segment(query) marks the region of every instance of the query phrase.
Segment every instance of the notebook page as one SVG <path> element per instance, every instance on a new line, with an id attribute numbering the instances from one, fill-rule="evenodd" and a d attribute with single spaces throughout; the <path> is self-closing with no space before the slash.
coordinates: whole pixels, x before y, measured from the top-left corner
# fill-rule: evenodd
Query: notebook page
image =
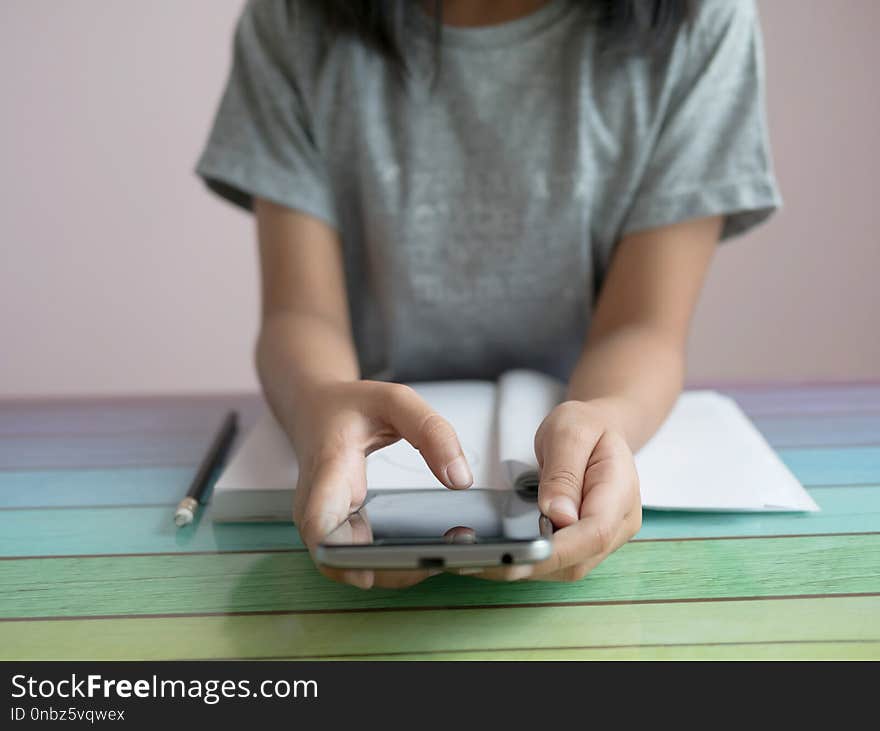
<path id="1" fill-rule="evenodd" d="M 513 370 L 503 374 L 498 381 L 497 409 L 498 455 L 501 477 L 506 487 L 515 485 L 519 481 L 524 487 L 526 482 L 537 485 L 538 466 L 534 448 L 534 438 L 537 430 L 544 419 L 563 397 L 565 389 L 564 385 L 556 379 L 534 371 L 524 370 Z"/>

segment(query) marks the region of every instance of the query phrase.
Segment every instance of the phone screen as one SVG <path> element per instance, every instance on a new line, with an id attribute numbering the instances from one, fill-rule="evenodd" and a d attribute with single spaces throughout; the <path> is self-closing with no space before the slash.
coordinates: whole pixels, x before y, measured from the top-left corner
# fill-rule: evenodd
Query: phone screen
<path id="1" fill-rule="evenodd" d="M 482 489 L 453 490 L 437 489 L 379 492 L 369 495 L 363 507 L 323 540 L 326 546 L 371 545 L 375 546 L 453 544 L 480 544 L 519 541 L 530 541 L 547 536 L 549 523 L 540 513 L 535 497 L 518 492 Z"/>

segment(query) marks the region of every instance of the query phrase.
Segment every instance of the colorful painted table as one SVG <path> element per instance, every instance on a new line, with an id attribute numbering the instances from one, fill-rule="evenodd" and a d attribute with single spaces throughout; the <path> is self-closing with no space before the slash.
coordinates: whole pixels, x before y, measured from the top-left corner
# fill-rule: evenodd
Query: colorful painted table
<path id="1" fill-rule="evenodd" d="M 225 408 L 239 408 L 248 423 L 260 407 L 254 396 L 0 402 L 0 659 L 335 658 L 553 658 L 880 658 L 880 385 L 728 388 L 823 509 L 819 514 L 707 515 L 647 513 L 641 534 L 581 582 L 496 584 L 445 574 L 407 591 L 363 591 L 330 583 L 316 572 L 291 525 L 213 525 L 208 510 L 196 525 L 177 531 L 172 524 L 172 512 Z"/>

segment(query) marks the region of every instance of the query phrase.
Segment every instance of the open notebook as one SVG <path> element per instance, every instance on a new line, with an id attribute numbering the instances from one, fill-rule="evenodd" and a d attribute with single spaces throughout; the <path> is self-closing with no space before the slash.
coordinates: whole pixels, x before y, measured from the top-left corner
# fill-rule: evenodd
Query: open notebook
<path id="1" fill-rule="evenodd" d="M 665 423 L 636 456 L 644 507 L 653 509 L 711 511 L 816 511 L 818 507 L 733 400 L 713 391 L 692 391 L 682 394 Z M 455 428 L 475 478 L 473 488 L 506 489 L 520 482 L 537 481 L 537 466 L 533 446 L 534 435 L 545 415 L 563 398 L 564 386 L 556 380 L 533 371 L 517 370 L 505 373 L 497 382 L 479 381 L 418 382 L 411 385 Z M 217 481 L 212 498 L 212 514 L 215 521 L 264 521 L 289 520 L 297 471 L 296 458 L 281 428 L 266 410 Z M 367 457 L 367 483 L 370 490 L 417 488 L 444 489 L 425 465 L 418 451 L 402 440 Z"/>

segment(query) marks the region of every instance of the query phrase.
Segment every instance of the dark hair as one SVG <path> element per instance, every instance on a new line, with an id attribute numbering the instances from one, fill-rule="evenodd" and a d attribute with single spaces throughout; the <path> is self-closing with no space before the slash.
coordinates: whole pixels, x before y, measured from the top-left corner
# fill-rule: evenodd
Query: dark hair
<path id="1" fill-rule="evenodd" d="M 589 10 L 588 17 L 601 30 L 603 50 L 608 52 L 651 53 L 667 48 L 681 27 L 687 24 L 693 16 L 696 0 L 577 0 Z M 406 71 L 406 63 L 400 43 L 407 14 L 418 0 L 309 0 L 310 4 L 317 12 L 330 36 L 347 35 L 356 38 L 380 54 L 404 76 Z M 432 0 L 434 7 L 434 15 L 437 19 L 435 36 L 439 46 L 442 33 L 442 0 Z"/>

